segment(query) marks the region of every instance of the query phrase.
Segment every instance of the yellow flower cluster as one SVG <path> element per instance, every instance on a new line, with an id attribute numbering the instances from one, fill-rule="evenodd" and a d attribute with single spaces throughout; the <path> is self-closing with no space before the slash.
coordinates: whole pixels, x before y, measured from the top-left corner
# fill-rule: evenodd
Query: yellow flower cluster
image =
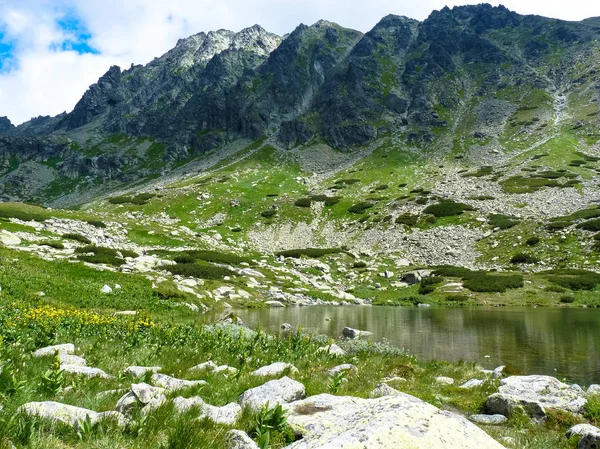
<path id="1" fill-rule="evenodd" d="M 116 322 L 116 318 L 108 315 L 102 315 L 97 313 L 79 309 L 71 308 L 58 308 L 48 305 L 29 308 L 24 314 L 23 318 L 26 323 L 31 321 L 39 323 L 50 321 L 61 321 L 65 319 L 74 319 L 84 325 L 101 325 L 112 324 Z"/>

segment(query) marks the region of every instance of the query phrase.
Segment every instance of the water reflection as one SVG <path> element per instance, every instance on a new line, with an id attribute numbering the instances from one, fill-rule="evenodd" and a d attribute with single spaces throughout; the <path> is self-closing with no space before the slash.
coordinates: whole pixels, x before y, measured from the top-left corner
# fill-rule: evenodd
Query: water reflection
<path id="1" fill-rule="evenodd" d="M 509 364 L 529 374 L 549 374 L 583 384 L 600 383 L 600 334 L 598 330 L 600 322 L 600 309 L 490 308 L 422 308 L 374 307 L 291 307 L 282 309 L 244 310 L 236 312 L 248 326 L 276 331 L 283 322 L 290 323 L 295 328 L 300 325 L 305 330 L 338 337 L 343 327 L 347 326 L 373 332 L 372 341 L 385 339 L 395 346 L 405 348 L 422 359 L 458 360 L 475 361 L 488 369 L 503 364 Z"/>

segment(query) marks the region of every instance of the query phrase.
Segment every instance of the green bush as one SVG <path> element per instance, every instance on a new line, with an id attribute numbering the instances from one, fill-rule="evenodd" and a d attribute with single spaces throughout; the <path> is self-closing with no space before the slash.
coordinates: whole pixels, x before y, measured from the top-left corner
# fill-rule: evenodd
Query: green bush
<path id="1" fill-rule="evenodd" d="M 600 284 L 600 274 L 593 272 L 584 270 L 564 269 L 559 269 L 555 270 L 550 270 L 542 272 L 539 274 L 546 276 L 547 280 L 561 287 L 572 290 L 592 290 Z"/>
<path id="2" fill-rule="evenodd" d="M 226 276 L 230 276 L 236 274 L 231 270 L 206 263 L 197 262 L 190 264 L 180 264 L 168 266 L 167 269 L 174 275 L 178 275 L 203 279 L 214 279 L 212 280 L 222 279 Z"/>
<path id="3" fill-rule="evenodd" d="M 509 229 L 519 224 L 519 221 L 513 217 L 501 214 L 490 214 L 488 217 L 488 221 L 491 226 L 495 228 L 505 229 Z"/>
<path id="4" fill-rule="evenodd" d="M 358 213 L 363 213 L 368 209 L 373 207 L 373 203 L 367 202 L 361 202 L 351 206 L 348 210 L 348 212 L 353 213 L 360 214 Z"/>
<path id="5" fill-rule="evenodd" d="M 186 260 L 189 260 L 188 257 L 193 259 L 192 262 L 199 260 L 215 263 L 234 265 L 238 265 L 242 263 L 250 263 L 251 259 L 233 254 L 207 250 L 187 250 L 184 255 L 180 255 Z M 184 264 L 189 262 L 180 262 Z"/>
<path id="6" fill-rule="evenodd" d="M 294 204 L 294 205 L 299 207 L 310 208 L 312 202 L 311 198 L 301 198 L 297 200 L 296 200 Z"/>
<path id="7" fill-rule="evenodd" d="M 480 201 L 493 200 L 495 199 L 495 197 L 487 195 L 482 195 L 478 196 L 473 196 L 468 199 Z"/>
<path id="8" fill-rule="evenodd" d="M 112 265 L 117 266 L 121 265 L 124 261 L 123 259 L 118 257 L 117 250 L 111 248 L 101 247 L 94 245 L 89 245 L 81 247 L 75 249 L 75 253 L 79 254 L 78 259 L 82 261 L 91 263 Z"/>
<path id="9" fill-rule="evenodd" d="M 426 197 L 418 197 L 415 201 L 416 204 L 423 205 L 427 204 L 429 201 L 430 200 Z"/>
<path id="10" fill-rule="evenodd" d="M 411 213 L 404 213 L 396 218 L 395 223 L 397 224 L 401 224 L 407 226 L 415 226 L 418 222 L 419 216 L 410 214 Z"/>
<path id="11" fill-rule="evenodd" d="M 464 177 L 482 177 L 490 175 L 493 173 L 493 167 L 489 166 L 484 166 L 486 167 L 482 167 L 475 172 L 462 175 Z"/>
<path id="12" fill-rule="evenodd" d="M 471 211 L 475 209 L 471 206 L 466 204 L 460 203 L 455 202 L 451 200 L 444 200 L 439 203 L 431 205 L 424 209 L 424 213 L 432 215 L 436 217 L 444 217 L 461 215 L 465 211 Z"/>
<path id="13" fill-rule="evenodd" d="M 195 258 L 188 254 L 182 254 L 184 255 L 176 256 L 173 260 L 178 264 L 194 263 L 196 260 Z"/>
<path id="14" fill-rule="evenodd" d="M 389 185 L 385 184 L 384 184 L 377 186 L 375 189 L 375 190 L 380 191 L 385 190 L 389 188 Z"/>
<path id="15" fill-rule="evenodd" d="M 186 299 L 186 294 L 178 289 L 173 285 L 168 284 L 167 281 L 159 284 L 156 290 L 153 291 L 154 295 L 161 299 L 165 300 L 178 299 Z"/>
<path id="16" fill-rule="evenodd" d="M 517 253 L 510 259 L 510 263 L 515 264 L 533 264 L 538 262 L 539 260 L 538 258 L 529 254 L 523 253 Z"/>
<path id="17" fill-rule="evenodd" d="M 446 296 L 445 300 L 449 302 L 466 302 L 470 299 L 469 298 L 467 295 L 453 294 L 455 295 L 450 295 Z"/>
<path id="18" fill-rule="evenodd" d="M 366 262 L 360 261 L 353 263 L 353 268 L 366 268 L 367 266 Z"/>
<path id="19" fill-rule="evenodd" d="M 300 258 L 304 256 L 312 258 L 319 258 L 329 254 L 336 254 L 342 252 L 342 249 L 332 248 L 306 248 L 302 249 L 296 249 L 281 251 L 276 253 L 277 256 L 289 257 L 294 258 Z"/>
<path id="20" fill-rule="evenodd" d="M 35 221 L 42 222 L 46 220 L 46 217 L 40 214 L 9 208 L 4 208 L 0 208 L 0 218 L 8 219 L 12 218 L 24 221 Z"/>
<path id="21" fill-rule="evenodd" d="M 573 303 L 575 300 L 574 296 L 568 295 L 562 295 L 560 298 L 560 302 L 570 304 L 568 303 Z"/>
<path id="22" fill-rule="evenodd" d="M 524 284 L 523 276 L 519 275 L 491 275 L 486 273 L 478 272 L 471 275 L 463 283 L 464 287 L 474 292 L 496 292 L 503 293 L 508 289 L 522 288 Z"/>
<path id="23" fill-rule="evenodd" d="M 125 195 L 109 198 L 108 201 L 109 203 L 117 205 L 118 204 L 125 204 L 144 205 L 148 203 L 148 201 L 156 196 L 155 194 L 147 193 L 141 193 L 133 197 Z"/>
<path id="24" fill-rule="evenodd" d="M 549 222 L 546 226 L 546 229 L 551 232 L 552 232 L 564 229 L 571 225 L 572 223 L 568 221 L 564 221 L 563 220 L 559 221 L 553 221 Z"/>
<path id="25" fill-rule="evenodd" d="M 529 246 L 533 246 L 537 245 L 540 241 L 540 238 L 536 236 L 534 236 L 529 238 L 528 238 L 525 243 Z"/>
<path id="26" fill-rule="evenodd" d="M 91 244 L 91 240 L 88 238 L 80 234 L 74 233 L 68 233 L 61 236 L 65 239 L 77 241 L 84 244 Z"/>
<path id="27" fill-rule="evenodd" d="M 277 211 L 274 209 L 269 209 L 264 211 L 259 214 L 263 217 L 268 218 L 270 218 L 276 215 Z"/>
<path id="28" fill-rule="evenodd" d="M 97 228 L 106 228 L 107 226 L 104 222 L 97 220 L 87 220 L 86 222 L 91 225 Z"/>
<path id="29" fill-rule="evenodd" d="M 439 266 L 434 268 L 433 275 L 438 276 L 460 278 L 466 278 L 472 275 L 474 272 L 466 268 L 453 266 L 449 265 Z"/>
<path id="30" fill-rule="evenodd" d="M 435 276 L 424 278 L 420 281 L 419 289 L 418 293 L 421 295 L 425 295 L 434 292 L 437 284 L 438 286 L 443 280 L 443 278 Z"/>
<path id="31" fill-rule="evenodd" d="M 594 219 L 586 221 L 578 225 L 577 227 L 584 230 L 591 231 L 595 232 L 600 231 L 600 218 L 596 219 Z"/>
<path id="32" fill-rule="evenodd" d="M 55 241 L 54 241 L 46 241 L 38 243 L 41 246 L 46 246 L 51 247 L 55 249 L 61 250 L 65 248 L 63 243 Z"/>
<path id="33" fill-rule="evenodd" d="M 325 200 L 324 205 L 327 206 L 333 206 L 340 202 L 340 201 L 342 198 L 338 196 L 333 196 L 335 197 L 329 197 Z"/>

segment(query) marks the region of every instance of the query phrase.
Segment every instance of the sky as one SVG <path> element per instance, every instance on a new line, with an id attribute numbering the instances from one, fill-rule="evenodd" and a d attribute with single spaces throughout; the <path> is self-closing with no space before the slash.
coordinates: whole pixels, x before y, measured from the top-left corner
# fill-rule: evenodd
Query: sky
<path id="1" fill-rule="evenodd" d="M 86 89 L 108 70 L 112 64 L 127 69 L 132 63 L 145 64 L 172 48 L 179 39 L 203 31 L 222 29 L 239 30 L 257 23 L 267 30 L 281 35 L 290 32 L 300 23 L 310 25 L 322 18 L 365 33 L 387 14 L 402 15 L 421 20 L 425 19 L 433 10 L 478 2 L 442 0 L 299 0 L 0 0 L 0 116 L 7 116 L 16 125 L 35 117 L 71 111 Z M 600 2 L 596 0 L 504 0 L 501 4 L 521 14 L 535 14 L 567 20 L 577 20 L 600 15 Z"/>

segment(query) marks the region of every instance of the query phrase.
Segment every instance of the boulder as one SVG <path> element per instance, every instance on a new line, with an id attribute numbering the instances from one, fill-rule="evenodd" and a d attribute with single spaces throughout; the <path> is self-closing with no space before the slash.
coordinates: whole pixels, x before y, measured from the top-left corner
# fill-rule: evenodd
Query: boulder
<path id="1" fill-rule="evenodd" d="M 422 279 L 430 277 L 432 273 L 430 270 L 416 270 L 414 271 L 407 272 L 401 275 L 401 281 L 406 283 L 412 285 L 419 283 Z"/>
<path id="2" fill-rule="evenodd" d="M 250 373 L 253 376 L 267 377 L 276 376 L 281 376 L 284 372 L 289 371 L 290 374 L 296 374 L 300 371 L 293 365 L 289 363 L 280 362 L 276 362 L 271 364 L 267 366 L 264 366 Z"/>
<path id="3" fill-rule="evenodd" d="M 452 378 L 444 376 L 440 376 L 435 378 L 435 381 L 440 384 L 447 385 L 453 385 L 455 382 L 456 381 Z"/>
<path id="4" fill-rule="evenodd" d="M 393 396 L 401 393 L 397 390 L 391 387 L 385 383 L 382 383 L 378 385 L 377 384 L 376 388 L 369 393 L 369 397 L 372 398 L 378 398 L 386 396 Z"/>
<path id="5" fill-rule="evenodd" d="M 260 449 L 258 445 L 244 432 L 239 430 L 231 430 L 226 433 L 227 447 L 229 449 Z"/>
<path id="6" fill-rule="evenodd" d="M 207 385 L 207 382 L 203 380 L 188 380 L 178 379 L 164 374 L 156 373 L 151 377 L 151 383 L 156 386 L 164 388 L 165 390 L 169 392 L 197 386 L 202 385 Z"/>
<path id="7" fill-rule="evenodd" d="M 79 365 L 61 364 L 60 369 L 66 373 L 90 378 L 94 378 L 111 379 L 112 377 L 102 370 L 98 368 L 83 366 Z"/>
<path id="8" fill-rule="evenodd" d="M 113 289 L 108 285 L 105 284 L 101 289 L 100 292 L 104 294 L 108 294 L 112 293 Z"/>
<path id="9" fill-rule="evenodd" d="M 593 384 L 589 386 L 586 392 L 587 395 L 600 395 L 600 385 L 594 384 Z"/>
<path id="10" fill-rule="evenodd" d="M 440 410 L 434 406 L 407 394 L 401 393 L 374 399 L 364 399 L 353 397 L 344 397 L 322 394 L 284 406 L 287 411 L 287 420 L 292 429 L 303 438 L 288 446 L 288 449 L 346 448 L 392 449 L 403 448 L 426 449 L 434 448 L 455 449 L 502 449 L 501 445 L 483 431 L 463 417 L 447 411 Z"/>
<path id="11" fill-rule="evenodd" d="M 472 379 L 471 379 L 459 386 L 459 388 L 464 389 L 471 389 L 476 388 L 483 385 L 485 381 L 480 379 L 476 379 L 474 378 Z"/>
<path id="12" fill-rule="evenodd" d="M 255 411 L 259 410 L 268 402 L 271 407 L 275 407 L 278 404 L 283 404 L 293 402 L 304 398 L 305 394 L 305 389 L 304 385 L 286 376 L 280 379 L 270 381 L 260 386 L 248 390 L 239 397 L 238 402 L 243 408 L 249 408 Z"/>
<path id="13" fill-rule="evenodd" d="M 234 425 L 238 421 L 242 414 L 242 409 L 240 405 L 236 403 L 231 403 L 221 407 L 217 407 L 209 404 L 202 405 L 202 409 L 199 418 L 203 419 L 207 418 L 218 424 L 230 426 Z"/>
<path id="14" fill-rule="evenodd" d="M 40 357 L 53 356 L 57 354 L 73 354 L 75 350 L 74 344 L 69 343 L 67 344 L 62 344 L 41 348 L 37 350 L 32 355 L 37 358 Z"/>
<path id="15" fill-rule="evenodd" d="M 90 420 L 93 425 L 104 419 L 116 420 L 120 427 L 125 427 L 127 420 L 121 413 L 114 411 L 105 412 L 101 413 L 86 409 L 56 402 L 50 401 L 44 402 L 32 402 L 22 405 L 17 411 L 17 413 L 22 413 L 29 416 L 45 419 L 55 422 L 59 422 L 66 425 L 77 429 L 83 421 Z"/>
<path id="16" fill-rule="evenodd" d="M 149 406 L 149 410 L 153 409 L 166 401 L 166 398 L 164 394 L 165 390 L 164 389 L 151 386 L 145 383 L 138 384 L 132 384 L 130 391 L 120 398 L 116 405 L 115 409 L 122 413 L 129 413 L 138 404 L 142 410 Z"/>
<path id="17" fill-rule="evenodd" d="M 502 379 L 497 393 L 490 396 L 487 401 L 486 406 L 488 412 L 494 414 L 501 414 L 507 417 L 517 409 L 524 410 L 531 418 L 543 418 L 546 414 L 544 409 L 548 408 L 566 411 L 573 413 L 581 413 L 587 401 L 578 389 L 563 383 L 550 376 L 533 375 L 531 376 L 513 376 Z"/>
<path id="18" fill-rule="evenodd" d="M 566 436 L 568 439 L 572 436 L 579 436 L 581 437 L 578 444 L 577 449 L 598 449 L 600 446 L 600 429 L 596 427 L 589 424 L 579 424 L 572 427 L 567 431 Z"/>
<path id="19" fill-rule="evenodd" d="M 358 369 L 355 365 L 351 364 L 343 364 L 337 366 L 333 368 L 328 371 L 329 376 L 335 376 L 342 372 L 347 372 L 349 371 L 356 372 L 359 370 Z"/>
<path id="20" fill-rule="evenodd" d="M 506 367 L 505 364 L 494 369 L 492 373 L 492 378 L 495 379 L 499 379 L 503 377 Z"/>
<path id="21" fill-rule="evenodd" d="M 173 404 L 176 411 L 180 413 L 184 413 L 195 407 L 201 407 L 205 405 L 204 401 L 200 396 L 196 396 L 190 398 L 178 397 L 173 400 Z"/>
<path id="22" fill-rule="evenodd" d="M 504 424 L 509 419 L 505 416 L 500 414 L 489 415 L 483 414 L 477 414 L 469 416 L 469 420 L 476 423 L 480 424 L 489 425 L 497 425 Z"/>
<path id="23" fill-rule="evenodd" d="M 342 349 L 342 348 L 335 344 L 330 344 L 332 345 L 322 346 L 324 347 L 319 347 L 317 351 L 320 352 L 326 352 L 330 355 L 335 356 L 343 356 L 347 354 L 345 350 Z"/>
<path id="24" fill-rule="evenodd" d="M 161 370 L 161 367 L 155 366 L 148 367 L 140 366 L 130 366 L 124 369 L 123 373 L 127 375 L 131 375 L 135 377 L 141 377 L 150 372 L 152 373 L 156 373 Z"/>
<path id="25" fill-rule="evenodd" d="M 61 366 L 66 365 L 71 365 L 86 366 L 87 363 L 85 359 L 81 357 L 71 354 L 63 353 L 59 353 L 58 356 Z"/>
<path id="26" fill-rule="evenodd" d="M 570 438 L 573 436 L 578 436 L 582 437 L 584 435 L 588 433 L 600 433 L 600 429 L 590 424 L 577 424 L 568 429 L 566 433 L 566 438 Z"/>
<path id="27" fill-rule="evenodd" d="M 288 332 L 292 330 L 292 326 L 288 323 L 283 323 L 280 327 L 281 330 L 285 332 Z"/>
<path id="28" fill-rule="evenodd" d="M 21 244 L 21 239 L 16 235 L 8 231 L 4 230 L 0 230 L 0 242 L 2 245 L 9 246 L 17 246 Z"/>
<path id="29" fill-rule="evenodd" d="M 372 335 L 372 333 L 368 331 L 359 330 L 348 327 L 345 327 L 342 331 L 342 336 L 346 338 L 353 339 L 359 338 L 361 336 L 365 336 Z"/>

